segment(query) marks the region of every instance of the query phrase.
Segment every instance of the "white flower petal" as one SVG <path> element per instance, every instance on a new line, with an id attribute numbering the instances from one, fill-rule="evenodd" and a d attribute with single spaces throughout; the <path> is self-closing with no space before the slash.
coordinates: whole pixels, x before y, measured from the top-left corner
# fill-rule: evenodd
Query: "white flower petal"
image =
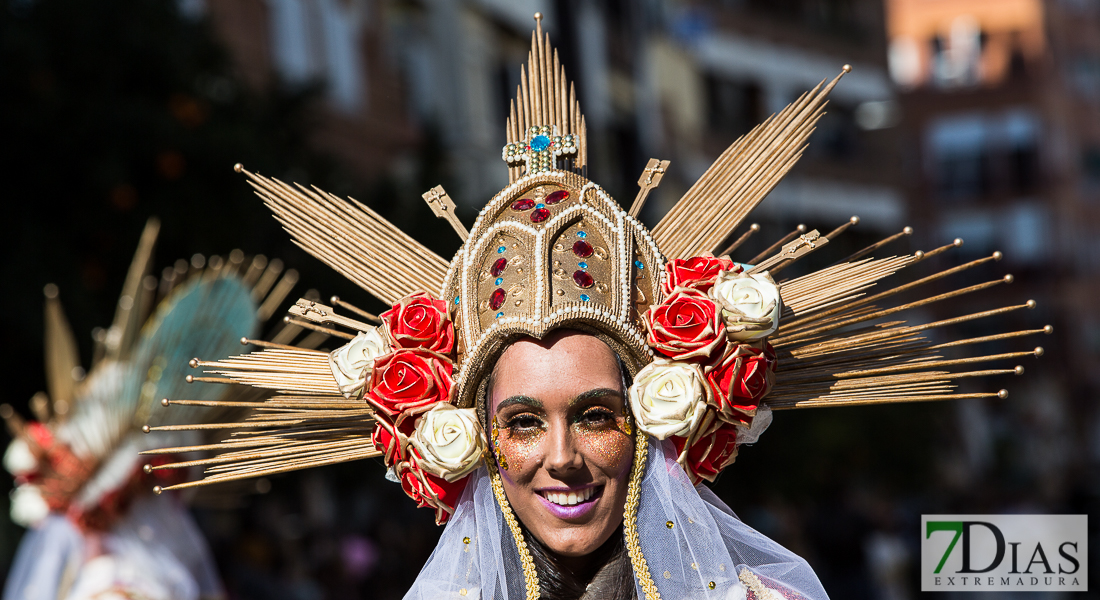
<path id="1" fill-rule="evenodd" d="M 693 364 L 659 359 L 639 371 L 629 391 L 629 400 L 640 429 L 653 437 L 663 440 L 671 436 L 689 436 L 697 427 L 706 411 L 709 388 L 699 367 Z"/>
<path id="2" fill-rule="evenodd" d="M 16 487 L 11 493 L 10 497 L 11 501 L 10 512 L 11 520 L 18 525 L 25 527 L 30 527 L 44 520 L 49 514 L 50 508 L 41 494 L 41 490 L 36 485 L 24 484 Z"/>
<path id="3" fill-rule="evenodd" d="M 24 475 L 34 472 L 38 469 L 38 461 L 32 452 L 27 442 L 19 438 L 15 438 L 9 445 L 3 456 L 3 466 L 10 473 L 15 476 Z"/>
<path id="4" fill-rule="evenodd" d="M 484 449 L 484 437 L 474 409 L 459 409 L 446 402 L 440 402 L 418 418 L 415 431 L 410 437 L 410 442 L 421 456 L 420 465 L 427 472 L 449 481 L 454 481 L 463 477 L 477 467 L 480 462 Z"/>
<path id="5" fill-rule="evenodd" d="M 727 331 L 730 338 L 736 341 L 749 341 L 761 339 L 774 332 L 778 327 L 782 303 L 778 287 L 766 272 L 757 274 L 737 273 L 721 270 L 708 294 L 722 310 L 722 315 L 728 326 Z"/>
<path id="6" fill-rule="evenodd" d="M 329 365 L 335 380 L 341 392 L 345 397 L 349 398 L 367 385 L 370 376 L 373 360 L 389 351 L 389 345 L 380 331 L 375 327 L 371 327 L 367 331 L 358 333 L 350 342 L 329 354 Z"/>

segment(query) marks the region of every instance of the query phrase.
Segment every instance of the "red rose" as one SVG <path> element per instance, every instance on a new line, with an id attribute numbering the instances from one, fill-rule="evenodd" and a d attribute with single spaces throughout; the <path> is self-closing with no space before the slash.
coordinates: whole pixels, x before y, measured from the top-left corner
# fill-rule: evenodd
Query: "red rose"
<path id="1" fill-rule="evenodd" d="M 395 466 L 395 471 L 406 494 L 418 503 L 418 507 L 430 507 L 435 509 L 436 525 L 443 525 L 453 513 L 456 505 L 469 480 L 468 476 L 452 482 L 447 481 L 423 471 L 418 464 L 419 457 L 415 449 L 410 448 L 408 460 L 402 461 Z"/>
<path id="2" fill-rule="evenodd" d="M 737 454 L 737 439 L 738 428 L 732 424 L 718 420 L 715 428 L 707 434 L 699 437 L 685 453 L 684 446 L 687 439 L 680 437 L 672 437 L 673 441 L 679 454 L 678 462 L 683 466 L 693 484 L 697 484 L 704 479 L 712 482 L 722 470 L 734 462 Z"/>
<path id="3" fill-rule="evenodd" d="M 450 354 L 454 345 L 454 327 L 448 315 L 446 302 L 423 292 L 419 292 L 402 299 L 389 310 L 380 315 L 396 347 L 413 349 L 422 348 L 444 354 Z"/>
<path id="4" fill-rule="evenodd" d="M 716 258 L 708 254 L 684 259 L 674 259 L 668 262 L 665 267 L 668 275 L 664 283 L 664 290 L 666 294 L 672 294 L 677 287 L 692 287 L 704 292 L 712 287 L 715 279 L 720 271 L 725 270 L 739 273 L 744 269 L 728 258 Z"/>
<path id="5" fill-rule="evenodd" d="M 730 423 L 739 422 L 746 426 L 750 425 L 760 400 L 769 392 L 774 384 L 774 374 L 777 362 L 774 352 L 768 344 L 762 351 L 747 344 L 730 347 L 725 355 L 714 364 L 705 369 L 706 378 L 713 391 L 711 403 L 718 411 L 720 418 Z"/>
<path id="6" fill-rule="evenodd" d="M 400 429 L 407 417 L 415 416 L 430 409 L 434 403 L 448 400 L 452 386 L 453 363 L 444 355 L 421 349 L 409 350 L 398 350 L 378 358 L 374 362 L 369 391 L 364 397 L 375 409 Z"/>
<path id="7" fill-rule="evenodd" d="M 408 419 L 404 421 L 406 431 L 398 428 L 392 424 L 384 417 L 376 416 L 376 424 L 371 438 L 375 449 L 381 453 L 386 465 L 391 466 L 407 458 L 408 435 L 415 426 L 415 419 Z"/>
<path id="8" fill-rule="evenodd" d="M 702 292 L 688 288 L 679 288 L 661 304 L 650 309 L 645 316 L 648 333 L 647 343 L 662 354 L 674 360 L 706 359 L 724 349 L 727 339 L 720 313 L 713 301 Z"/>

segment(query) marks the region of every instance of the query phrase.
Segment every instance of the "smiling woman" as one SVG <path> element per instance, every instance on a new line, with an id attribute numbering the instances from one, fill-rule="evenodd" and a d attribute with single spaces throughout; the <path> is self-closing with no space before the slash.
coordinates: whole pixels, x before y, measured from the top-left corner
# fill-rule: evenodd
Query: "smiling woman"
<path id="1" fill-rule="evenodd" d="M 796 598 L 826 597 L 812 569 L 801 559 L 742 523 L 722 501 L 694 481 L 678 460 L 722 462 L 729 460 L 688 458 L 699 444 L 705 446 L 704 456 L 728 451 L 705 435 L 683 452 L 677 450 L 677 428 L 667 428 L 677 410 L 637 411 L 632 401 L 678 405 L 698 396 L 701 387 L 679 385 L 674 376 L 642 384 L 642 388 L 660 387 L 648 394 L 633 382 L 627 362 L 590 323 L 576 323 L 542 333 L 513 335 L 505 339 L 477 387 L 476 406 L 488 450 L 484 465 L 474 472 L 435 551 L 406 598 L 452 597 L 573 599 L 718 598 L 774 600 L 773 592 Z M 712 421 L 690 407 L 678 418 L 699 428 Z M 766 412 L 762 411 L 758 423 L 767 423 Z M 743 427 L 745 440 L 753 428 Z M 662 442 L 654 430 L 669 438 Z"/>
<path id="2" fill-rule="evenodd" d="M 512 344 L 500 357 L 487 385 L 491 399 L 491 442 L 506 497 L 527 533 L 540 573 L 545 597 L 577 596 L 599 575 L 596 587 L 604 598 L 612 589 L 630 590 L 632 577 L 622 541 L 621 530 L 634 444 L 631 420 L 625 401 L 626 375 L 617 356 L 600 339 L 572 330 L 556 330 L 542 340 L 523 338 Z M 530 376 L 542 372 L 557 373 L 553 378 Z"/>

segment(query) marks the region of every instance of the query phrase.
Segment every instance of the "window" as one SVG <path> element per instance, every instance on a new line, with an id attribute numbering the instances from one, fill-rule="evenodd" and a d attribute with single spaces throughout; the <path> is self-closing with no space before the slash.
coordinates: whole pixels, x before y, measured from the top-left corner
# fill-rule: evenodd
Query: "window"
<path id="1" fill-rule="evenodd" d="M 708 121 L 714 132 L 723 137 L 733 137 L 745 134 L 761 120 L 761 90 L 755 83 L 730 80 L 712 74 L 706 77 L 706 89 Z"/>
<path id="2" fill-rule="evenodd" d="M 362 0 L 269 0 L 271 20 L 273 62 L 284 81 L 292 85 L 306 85 L 319 81 L 324 83 L 330 100 L 339 108 L 347 112 L 356 112 L 362 109 L 365 97 L 365 86 L 361 50 L 361 34 L 366 8 Z"/>

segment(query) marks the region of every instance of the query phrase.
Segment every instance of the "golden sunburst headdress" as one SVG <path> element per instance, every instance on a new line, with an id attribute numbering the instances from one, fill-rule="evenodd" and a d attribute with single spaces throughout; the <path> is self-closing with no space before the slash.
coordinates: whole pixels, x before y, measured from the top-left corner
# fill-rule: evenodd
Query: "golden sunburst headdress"
<path id="1" fill-rule="evenodd" d="M 193 359 L 192 366 L 206 369 L 192 381 L 242 384 L 275 391 L 246 418 L 214 425 L 235 432 L 223 443 L 158 451 L 211 450 L 214 457 L 179 464 L 206 466 L 206 478 L 179 487 L 235 480 L 381 455 L 411 496 L 446 520 L 467 476 L 489 451 L 475 410 L 483 398 L 485 377 L 504 348 L 518 336 L 540 337 L 557 328 L 581 329 L 599 337 L 616 351 L 634 379 L 629 402 L 639 429 L 652 437 L 675 440 L 681 463 L 694 480 L 711 479 L 732 462 L 739 444 L 756 438 L 772 410 L 966 398 L 1005 397 L 1006 391 L 959 393 L 959 379 L 1023 372 L 1021 367 L 979 369 L 978 364 L 1041 354 L 1041 349 L 950 359 L 946 354 L 974 344 L 1048 332 L 1050 327 L 937 343 L 925 336 L 932 330 L 1035 306 L 1031 301 L 923 324 L 912 324 L 894 315 L 1010 282 L 1010 276 L 933 295 L 918 296 L 930 284 L 1001 257 L 998 253 L 891 287 L 886 280 L 961 244 L 960 240 L 926 252 L 874 258 L 882 247 L 912 232 L 908 228 L 823 269 L 785 280 L 779 274 L 859 222 L 856 217 L 825 234 L 800 227 L 744 263 L 729 258 L 758 227 L 750 226 L 729 247 L 722 244 L 799 160 L 832 90 L 844 73 L 815 87 L 731 145 L 651 230 L 636 217 L 670 164 L 652 159 L 640 177 L 638 195 L 627 209 L 586 177 L 587 147 L 585 123 L 575 92 L 538 22 L 507 121 L 502 152 L 510 183 L 486 203 L 468 230 L 455 214 L 453 201 L 440 186 L 423 195 L 437 216 L 447 219 L 464 241 L 451 261 L 440 257 L 361 203 L 309 187 L 285 183 L 237 167 L 300 247 L 393 308 L 376 316 L 334 296 L 329 304 L 302 299 L 290 308 L 287 322 L 347 342 L 332 353 L 296 346 L 285 340 L 253 341 L 262 350 L 220 361 Z M 894 297 L 911 291 L 918 298 L 895 305 Z M 187 429 L 186 424 L 152 427 L 153 431 Z"/>

